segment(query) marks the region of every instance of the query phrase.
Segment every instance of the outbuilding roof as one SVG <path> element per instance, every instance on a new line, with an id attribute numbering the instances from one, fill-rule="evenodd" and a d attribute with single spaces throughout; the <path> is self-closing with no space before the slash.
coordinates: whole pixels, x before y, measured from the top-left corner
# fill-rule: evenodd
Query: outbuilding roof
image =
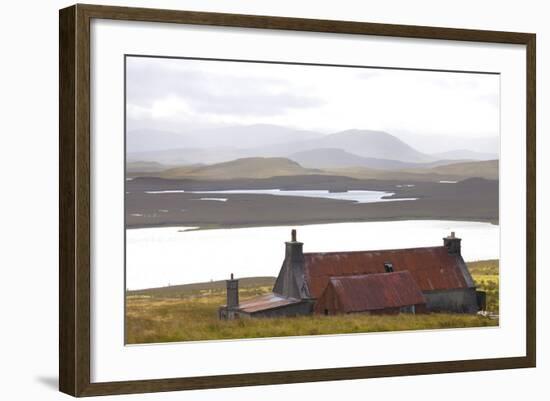
<path id="1" fill-rule="evenodd" d="M 444 246 L 434 247 L 388 250 L 316 253 L 304 253 L 304 275 L 312 298 L 319 298 L 328 284 L 331 277 L 338 276 L 346 276 L 383 273 L 387 272 L 385 265 L 390 263 L 394 272 L 409 271 L 421 291 L 427 291 L 470 288 L 473 283 L 462 258 L 459 254 L 451 254 Z"/>
<path id="2" fill-rule="evenodd" d="M 334 297 L 339 311 L 344 313 L 382 310 L 392 308 L 398 308 L 413 305 L 422 305 L 426 303 L 425 297 L 410 273 L 406 271 L 399 272 L 332 277 L 331 277 L 327 286 L 321 297 L 321 302 L 323 302 L 323 297 Z"/>
<path id="3" fill-rule="evenodd" d="M 246 313 L 251 313 L 268 310 L 274 309 L 293 304 L 301 302 L 302 301 L 298 299 L 281 296 L 273 293 L 270 293 L 265 295 L 257 297 L 244 301 L 239 304 L 239 310 Z"/>

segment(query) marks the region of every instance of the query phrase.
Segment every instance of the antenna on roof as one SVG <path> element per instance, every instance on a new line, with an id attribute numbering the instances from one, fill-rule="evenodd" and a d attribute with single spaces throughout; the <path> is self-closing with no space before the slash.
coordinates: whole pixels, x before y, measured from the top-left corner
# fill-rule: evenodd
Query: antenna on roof
<path id="1" fill-rule="evenodd" d="M 292 242 L 296 242 L 297 240 L 297 233 L 295 229 L 292 229 L 291 232 L 291 240 Z"/>

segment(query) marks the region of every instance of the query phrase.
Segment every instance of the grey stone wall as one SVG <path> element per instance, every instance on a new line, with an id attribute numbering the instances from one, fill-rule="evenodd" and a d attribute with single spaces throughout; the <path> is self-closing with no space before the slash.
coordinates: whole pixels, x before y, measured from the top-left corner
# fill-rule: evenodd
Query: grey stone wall
<path id="1" fill-rule="evenodd" d="M 429 311 L 436 312 L 468 313 L 475 313 L 479 310 L 478 305 L 476 292 L 476 288 L 467 288 L 465 289 L 457 289 L 437 291 L 427 291 L 423 293 L 427 301 L 427 307 Z"/>
<path id="2" fill-rule="evenodd" d="M 290 317 L 296 316 L 309 315 L 313 313 L 313 302 L 307 301 L 303 301 L 298 303 L 289 305 L 282 307 L 266 310 L 258 312 L 251 314 L 252 317 Z"/>

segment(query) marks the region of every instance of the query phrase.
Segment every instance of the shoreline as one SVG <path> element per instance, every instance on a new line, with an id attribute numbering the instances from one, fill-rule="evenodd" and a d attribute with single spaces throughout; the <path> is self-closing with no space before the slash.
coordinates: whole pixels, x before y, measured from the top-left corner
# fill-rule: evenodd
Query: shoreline
<path id="1" fill-rule="evenodd" d="M 399 217 L 388 219 L 367 218 L 361 219 L 350 219 L 334 221 L 330 219 L 324 220 L 309 221 L 275 222 L 268 224 L 260 223 L 262 224 L 209 224 L 203 225 L 199 224 L 191 224 L 176 222 L 125 225 L 125 230 L 153 228 L 160 228 L 197 227 L 183 231 L 199 231 L 221 229 L 253 228 L 291 226 L 305 226 L 322 224 L 356 223 L 379 222 L 377 223 L 403 221 L 455 221 L 477 223 L 488 223 L 495 226 L 499 226 L 499 221 L 495 221 L 491 219 L 485 219 L 473 218 L 436 216 L 428 218 L 422 217 L 414 218 L 408 217 Z"/>

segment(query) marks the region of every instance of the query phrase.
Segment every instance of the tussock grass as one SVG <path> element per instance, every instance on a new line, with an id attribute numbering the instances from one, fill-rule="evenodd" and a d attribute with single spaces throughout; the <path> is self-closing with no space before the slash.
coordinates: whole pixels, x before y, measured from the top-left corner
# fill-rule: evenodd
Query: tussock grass
<path id="1" fill-rule="evenodd" d="M 499 313 L 499 260 L 482 260 L 484 261 L 469 262 L 468 267 L 478 289 L 487 292 L 487 310 L 492 313 L 497 314 Z"/>
<path id="2" fill-rule="evenodd" d="M 451 328 L 497 326 L 499 321 L 476 315 L 446 314 L 437 314 L 417 315 L 403 314 L 392 316 L 382 316 L 359 314 L 328 316 L 317 315 L 285 318 L 263 318 L 222 321 L 217 319 L 217 307 L 223 299 L 210 302 L 200 302 L 185 300 L 155 301 L 142 305 L 140 301 L 129 301 L 126 321 L 127 327 L 127 344 L 160 342 L 232 339 L 270 337 L 354 333 Z"/>
<path id="3" fill-rule="evenodd" d="M 491 260 L 485 260 L 470 262 L 467 263 L 469 269 L 472 275 L 494 275 L 499 276 L 499 259 L 493 259 Z"/>
<path id="4" fill-rule="evenodd" d="M 229 321 L 220 321 L 217 317 L 218 307 L 225 303 L 225 282 L 214 282 L 129 292 L 127 293 L 126 326 L 126 343 L 131 344 L 185 341 L 272 337 L 393 331 L 498 326 L 498 320 L 476 315 L 448 314 L 435 313 L 423 315 L 400 314 L 396 316 L 356 314 L 329 316 L 306 316 L 287 318 L 244 319 Z M 480 289 L 487 291 L 487 300 L 492 312 L 498 312 L 498 261 L 480 261 L 468 265 Z M 275 278 L 247 278 L 241 284 L 239 295 L 242 300 L 270 292 Z"/>

